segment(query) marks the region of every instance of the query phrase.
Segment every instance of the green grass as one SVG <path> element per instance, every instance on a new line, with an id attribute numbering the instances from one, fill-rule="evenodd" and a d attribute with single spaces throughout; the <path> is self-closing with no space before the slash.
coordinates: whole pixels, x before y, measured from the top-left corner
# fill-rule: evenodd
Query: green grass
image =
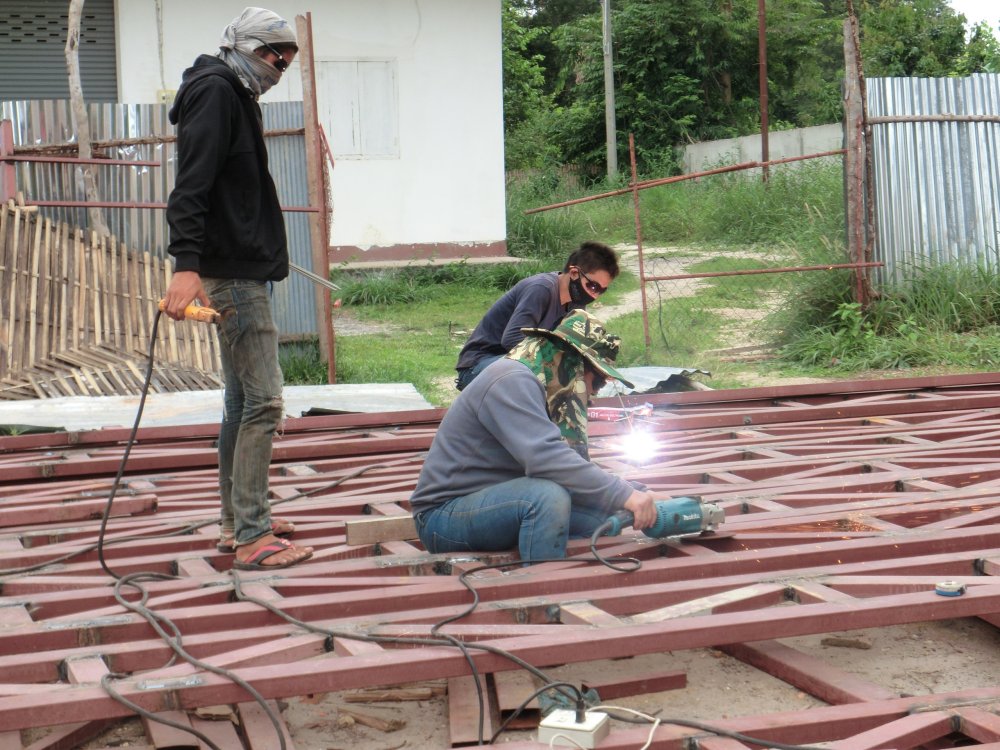
<path id="1" fill-rule="evenodd" d="M 901 280 L 884 288 L 880 296 L 865 311 L 856 303 L 843 300 L 843 294 L 832 295 L 825 300 L 826 307 L 836 304 L 828 320 L 816 322 L 810 317 L 792 324 L 781 349 L 782 360 L 790 364 L 844 373 L 868 370 L 908 369 L 936 366 L 973 370 L 994 369 L 1000 364 L 1000 277 L 987 267 L 958 263 L 934 267 L 916 267 L 905 270 Z"/>

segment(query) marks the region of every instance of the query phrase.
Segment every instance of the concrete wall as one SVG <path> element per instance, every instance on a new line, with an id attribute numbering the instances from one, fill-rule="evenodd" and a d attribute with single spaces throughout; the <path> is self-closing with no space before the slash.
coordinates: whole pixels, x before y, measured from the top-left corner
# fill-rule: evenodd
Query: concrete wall
<path id="1" fill-rule="evenodd" d="M 761 160 L 761 140 L 759 135 L 690 144 L 684 148 L 683 167 L 685 173 L 702 171 L 720 166 Z M 771 159 L 776 159 L 835 150 L 843 147 L 843 126 L 838 123 L 769 133 L 769 155 Z"/>
<path id="2" fill-rule="evenodd" d="M 310 6 L 318 74 L 348 61 L 384 62 L 394 73 L 394 123 L 379 122 L 399 139 L 392 153 L 369 157 L 335 152 L 336 168 L 331 172 L 333 195 L 332 259 L 370 260 L 387 257 L 486 255 L 505 253 L 505 203 L 504 196 L 500 4 L 493 0 L 315 0 Z M 215 53 L 221 30 L 246 7 L 244 0 L 162 0 L 162 44 L 159 40 L 154 0 L 118 0 L 116 9 L 119 38 L 119 77 L 122 102 L 158 102 L 161 91 L 177 89 L 182 72 L 199 53 Z M 319 82 L 321 121 L 327 134 L 349 132 L 351 127 L 333 118 L 351 116 L 331 108 L 331 82 Z M 282 82 L 263 97 L 262 102 L 302 99 L 298 61 L 284 75 Z M 274 0 L 265 5 L 294 24 L 295 15 L 306 12 L 301 3 Z"/>

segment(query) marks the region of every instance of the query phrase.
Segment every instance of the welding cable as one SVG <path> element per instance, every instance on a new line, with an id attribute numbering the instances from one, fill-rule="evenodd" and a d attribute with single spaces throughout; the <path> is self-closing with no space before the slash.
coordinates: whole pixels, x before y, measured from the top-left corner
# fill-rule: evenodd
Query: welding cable
<path id="1" fill-rule="evenodd" d="M 147 359 L 147 366 L 141 391 L 141 395 L 133 425 L 128 439 L 102 515 L 97 544 L 98 560 L 103 570 L 111 577 L 116 579 L 120 578 L 107 564 L 104 554 L 104 539 L 114 500 L 121 483 L 126 467 L 129 456 L 135 441 L 149 389 L 152 377 L 156 341 L 161 311 L 157 310 L 152 324 Z"/>
<path id="2" fill-rule="evenodd" d="M 102 545 L 108 546 L 125 542 L 160 539 L 188 535 L 201 528 L 219 523 L 219 518 L 211 518 L 187 524 L 174 530 L 158 534 L 139 534 L 107 539 L 103 527 L 99 534 L 99 541 L 76 549 L 63 555 L 38 563 L 18 568 L 5 568 L 0 577 L 38 571 L 55 564 L 69 560 L 97 549 Z M 351 479 L 356 478 L 371 470 L 389 468 L 421 459 L 425 457 L 426 451 L 401 459 L 359 467 L 338 479 L 315 488 L 283 498 L 270 500 L 271 508 L 282 504 L 328 491 Z"/>
<path id="3" fill-rule="evenodd" d="M 152 572 L 137 572 L 120 576 L 108 566 L 104 557 L 104 540 L 113 502 L 121 482 L 131 450 L 134 444 L 152 377 L 158 323 L 162 313 L 158 309 L 152 325 L 147 367 L 136 417 L 102 516 L 97 545 L 98 556 L 102 569 L 115 581 L 114 594 L 116 599 L 122 606 L 144 618 L 174 652 L 178 656 L 194 666 L 223 676 L 241 687 L 261 706 L 273 725 L 279 740 L 280 750 L 288 750 L 280 721 L 261 694 L 251 685 L 234 673 L 200 661 L 183 649 L 179 630 L 172 621 L 147 607 L 148 591 L 140 585 L 139 580 L 176 580 L 177 576 Z M 138 712 L 147 719 L 178 728 L 202 738 L 193 728 L 181 726 L 150 712 L 123 699 L 122 704 Z M 121 591 L 124 584 L 140 590 L 140 599 L 139 603 L 127 601 Z M 109 696 L 116 700 L 122 697 L 115 689 L 108 690 L 111 681 L 102 679 L 102 684 Z M 168 626 L 174 633 L 171 637 L 163 627 Z M 210 743 L 212 750 L 222 750 L 215 745 Z M 173 663 L 173 656 L 168 664 Z"/>
<path id="4" fill-rule="evenodd" d="M 189 724 L 184 724 L 152 713 L 121 695 L 113 686 L 113 679 L 124 679 L 127 675 L 107 673 L 101 676 L 101 687 L 115 700 L 140 716 L 167 726 L 184 731 L 194 736 L 210 750 L 223 750 L 207 736 Z"/>
<path id="5" fill-rule="evenodd" d="M 279 719 L 269 707 L 265 698 L 248 682 L 231 671 L 213 665 L 198 659 L 183 648 L 180 631 L 171 620 L 147 607 L 148 593 L 138 582 L 145 580 L 174 580 L 176 576 L 154 573 L 137 572 L 121 577 L 116 581 L 114 589 L 115 598 L 124 607 L 144 618 L 175 654 L 194 667 L 222 676 L 240 686 L 258 703 L 263 707 L 279 738 L 281 750 L 286 750 L 286 743 Z M 128 702 L 126 704 L 148 719 L 194 732 L 191 728 L 175 724 Z M 133 602 L 126 600 L 120 589 L 124 586 L 130 586 L 140 591 L 140 602 Z M 167 633 L 164 624 L 173 631 L 173 635 Z M 170 662 L 163 666 L 168 666 L 174 661 L 172 656 Z M 212 745 L 213 750 L 220 750 L 216 746 Z"/>
<path id="6" fill-rule="evenodd" d="M 355 631 L 341 631 L 319 626 L 299 619 L 279 608 L 271 602 L 249 595 L 243 590 L 240 576 L 234 568 L 230 573 L 233 580 L 234 594 L 238 600 L 253 603 L 269 611 L 288 622 L 306 631 L 326 636 L 328 639 L 341 638 L 379 644 L 438 646 L 449 646 L 457 648 L 462 653 L 470 667 L 481 696 L 480 676 L 470 652 L 474 650 L 483 651 L 505 658 L 539 678 L 545 683 L 543 690 L 553 687 L 567 694 L 564 686 L 568 686 L 575 694 L 567 696 L 579 705 L 583 700 L 582 691 L 571 684 L 555 680 L 536 667 L 510 652 L 499 647 L 481 643 L 469 643 L 444 633 L 433 637 L 407 636 L 383 636 L 359 633 Z M 479 744 L 483 744 L 482 732 L 485 707 L 481 701 Z"/>

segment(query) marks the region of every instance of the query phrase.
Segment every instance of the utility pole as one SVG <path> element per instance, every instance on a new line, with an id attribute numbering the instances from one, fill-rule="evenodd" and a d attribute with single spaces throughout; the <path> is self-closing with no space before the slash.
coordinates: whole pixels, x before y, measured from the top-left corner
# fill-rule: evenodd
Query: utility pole
<path id="1" fill-rule="evenodd" d="M 612 179 L 616 177 L 618 172 L 614 82 L 613 65 L 613 51 L 610 0 L 600 0 L 602 8 L 602 27 L 604 71 L 606 138 L 607 160 L 607 176 Z"/>

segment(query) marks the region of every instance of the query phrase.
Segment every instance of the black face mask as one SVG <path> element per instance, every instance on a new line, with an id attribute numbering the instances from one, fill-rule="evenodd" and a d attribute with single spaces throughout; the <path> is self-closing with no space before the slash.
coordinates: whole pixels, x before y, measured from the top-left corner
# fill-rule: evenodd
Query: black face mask
<path id="1" fill-rule="evenodd" d="M 579 277 L 575 279 L 570 279 L 568 288 L 571 300 L 570 305 L 570 309 L 580 309 L 585 307 L 593 298 L 588 294 L 583 285 L 582 281 Z"/>

